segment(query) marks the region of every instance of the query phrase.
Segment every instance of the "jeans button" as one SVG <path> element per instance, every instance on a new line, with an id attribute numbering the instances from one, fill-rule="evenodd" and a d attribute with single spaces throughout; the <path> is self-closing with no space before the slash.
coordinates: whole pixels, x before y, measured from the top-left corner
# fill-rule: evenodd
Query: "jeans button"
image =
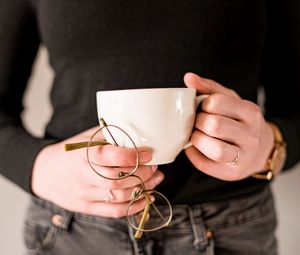
<path id="1" fill-rule="evenodd" d="M 58 227 L 62 227 L 63 225 L 63 217 L 61 215 L 57 214 L 56 214 L 52 216 L 52 221 L 53 225 L 57 226 Z"/>
<path id="2" fill-rule="evenodd" d="M 207 239 L 211 239 L 213 235 L 211 231 L 207 230 L 206 233 L 206 235 Z"/>

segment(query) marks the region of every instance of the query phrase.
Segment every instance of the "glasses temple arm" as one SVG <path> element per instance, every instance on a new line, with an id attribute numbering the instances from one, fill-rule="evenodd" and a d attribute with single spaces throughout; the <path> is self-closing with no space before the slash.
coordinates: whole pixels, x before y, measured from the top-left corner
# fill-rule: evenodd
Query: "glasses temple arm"
<path id="1" fill-rule="evenodd" d="M 92 146 L 101 146 L 111 144 L 109 143 L 108 142 L 103 140 L 104 141 L 94 141 L 89 143 L 88 141 L 73 143 L 69 143 L 64 145 L 65 152 L 66 151 L 70 151 L 78 149 L 85 148 L 89 146 L 91 147 Z"/>
<path id="2" fill-rule="evenodd" d="M 151 200 L 149 197 L 148 193 L 146 192 L 145 191 L 145 196 L 148 197 L 149 201 L 149 203 L 153 206 L 155 210 L 162 220 L 164 220 L 164 218 L 162 214 L 161 214 L 159 210 Z"/>
<path id="3" fill-rule="evenodd" d="M 147 220 L 148 213 L 150 208 L 151 201 L 149 197 L 150 196 L 146 196 L 146 205 L 144 209 L 143 214 L 141 218 L 141 220 L 139 224 L 138 229 L 145 229 L 144 228 L 145 224 Z M 135 233 L 134 237 L 137 239 L 140 239 L 142 237 L 143 233 L 142 231 L 138 230 Z"/>

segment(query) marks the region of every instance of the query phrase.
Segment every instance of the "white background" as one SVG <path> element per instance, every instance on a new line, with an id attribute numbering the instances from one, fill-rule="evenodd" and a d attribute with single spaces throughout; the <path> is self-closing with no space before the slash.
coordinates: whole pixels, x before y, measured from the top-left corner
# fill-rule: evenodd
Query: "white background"
<path id="1" fill-rule="evenodd" d="M 293 170 L 283 174 L 273 183 L 273 188 L 278 211 L 279 223 L 279 227 L 277 232 L 277 236 L 279 240 L 280 254 L 287 255 L 299 255 L 300 227 L 300 205 L 299 201 L 300 191 L 300 164 L 293 169 Z M 0 218 L 0 254 L 7 255 L 13 255 L 24 254 L 24 247 L 22 238 L 23 222 L 29 199 L 28 195 L 16 186 L 0 176 L 0 199 L 1 203 Z M 53 78 L 53 74 L 48 64 L 47 53 L 43 47 L 39 54 L 30 83 L 29 88 L 26 94 L 25 103 L 26 110 L 23 116 L 24 121 L 28 129 L 35 135 L 43 135 L 43 129 L 51 114 L 51 107 L 49 101 L 49 93 L 51 82 Z"/>

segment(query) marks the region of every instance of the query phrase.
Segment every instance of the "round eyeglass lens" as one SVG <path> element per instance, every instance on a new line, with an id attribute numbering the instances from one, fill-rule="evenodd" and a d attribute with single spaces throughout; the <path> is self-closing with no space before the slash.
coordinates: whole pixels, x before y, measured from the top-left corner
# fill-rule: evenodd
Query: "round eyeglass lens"
<path id="1" fill-rule="evenodd" d="M 144 232 L 148 232 L 157 230 L 162 228 L 168 226 L 172 218 L 172 211 L 171 204 L 165 196 L 159 192 L 152 190 L 150 191 L 143 191 L 140 195 L 135 197 L 130 203 L 128 208 L 127 217 L 128 223 L 136 230 Z M 144 203 L 144 208 L 141 212 L 135 213 L 136 204 L 142 202 Z M 143 201 L 139 200 L 143 198 Z"/>
<path id="2" fill-rule="evenodd" d="M 87 159 L 90 166 L 93 171 L 98 175 L 106 179 L 113 180 L 117 180 L 125 178 L 135 173 L 138 168 L 139 164 L 139 156 L 137 148 L 133 140 L 124 130 L 117 126 L 111 125 L 106 126 L 102 127 L 93 134 L 89 141 L 87 149 Z M 103 146 L 113 146 L 111 145 L 118 146 L 123 147 L 134 148 L 136 155 L 136 162 L 134 166 L 129 166 L 122 170 L 122 174 L 120 174 L 120 170 L 118 165 L 114 166 L 107 167 L 99 162 L 102 160 L 98 157 L 101 152 Z M 93 144 L 97 144 L 97 142 L 104 140 L 103 135 L 104 133 L 110 145 L 92 146 Z"/>

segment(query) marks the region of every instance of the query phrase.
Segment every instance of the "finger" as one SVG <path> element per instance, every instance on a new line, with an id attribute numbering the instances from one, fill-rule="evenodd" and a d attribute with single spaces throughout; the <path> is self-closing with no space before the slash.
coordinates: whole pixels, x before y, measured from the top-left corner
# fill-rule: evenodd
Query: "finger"
<path id="1" fill-rule="evenodd" d="M 150 172 L 152 173 L 154 171 L 157 169 L 157 166 L 153 166 L 149 165 L 149 166 L 142 165 L 127 167 L 111 167 L 103 166 L 96 164 L 92 163 L 88 166 L 90 169 L 92 173 L 93 171 L 93 175 L 97 174 L 102 177 L 102 178 L 111 180 L 120 179 L 124 178 L 125 176 L 134 174 L 137 175 L 144 180 L 145 176 L 144 175 Z M 152 169 L 153 171 L 148 171 Z"/>
<path id="2" fill-rule="evenodd" d="M 205 113 L 203 111 L 197 115 L 195 123 L 195 127 L 207 135 L 216 138 L 232 143 L 237 144 L 241 144 L 244 140 L 247 127 L 245 124 L 229 118 L 219 115 Z"/>
<path id="3" fill-rule="evenodd" d="M 193 146 L 185 150 L 186 155 L 195 167 L 204 173 L 215 178 L 227 181 L 234 181 L 242 179 L 246 177 L 243 174 L 238 166 L 239 165 L 232 165 L 231 163 L 227 163 L 225 164 L 216 162 L 208 158 L 202 153 Z M 239 158 L 243 157 L 241 154 Z"/>
<path id="4" fill-rule="evenodd" d="M 210 94 L 219 93 L 231 96 L 238 98 L 240 98 L 236 92 L 229 88 L 225 87 L 218 83 L 214 81 L 209 79 L 203 78 L 193 73 L 188 72 L 184 76 L 184 82 L 187 87 L 192 87 L 196 89 L 199 93 L 204 94 Z"/>
<path id="5" fill-rule="evenodd" d="M 124 167 L 135 166 L 137 162 L 137 152 L 135 148 L 126 148 L 113 145 L 104 145 L 106 146 L 91 147 L 88 149 L 88 153 L 89 161 L 96 164 L 103 166 L 120 166 Z M 148 148 L 137 148 L 139 157 L 139 163 L 142 164 L 149 162 L 152 158 L 152 151 Z"/>
<path id="6" fill-rule="evenodd" d="M 257 105 L 252 102 L 245 100 L 241 100 L 241 99 L 226 95 L 217 93 L 210 96 L 203 100 L 202 105 L 202 110 L 208 113 L 225 116 L 234 119 L 248 123 L 252 122 L 257 112 L 260 113 L 261 111 Z"/>
<path id="7" fill-rule="evenodd" d="M 236 158 L 237 150 L 238 150 L 236 146 L 225 142 L 215 138 L 209 136 L 202 132 L 197 130 L 198 131 L 193 132 L 192 136 L 191 137 L 192 144 L 202 153 L 208 158 L 220 163 L 226 163 L 231 162 Z"/>
<path id="8" fill-rule="evenodd" d="M 88 214 L 103 216 L 103 217 L 118 218 L 123 217 L 127 215 L 128 208 L 129 206 L 128 202 L 120 203 L 116 203 L 96 202 L 90 202 L 83 208 L 82 212 Z M 141 211 L 145 208 L 146 202 L 146 200 L 147 199 L 143 198 L 138 200 L 130 208 L 130 213 L 133 214 L 137 213 Z"/>
<path id="9" fill-rule="evenodd" d="M 129 176 L 125 178 L 118 179 L 118 173 L 122 172 L 124 173 L 132 171 L 132 168 L 120 168 L 100 167 L 96 168 L 97 172 L 103 176 L 99 176 L 92 170 L 88 168 L 90 167 L 86 165 L 85 184 L 97 186 L 100 188 L 107 189 L 124 189 L 128 188 L 133 187 L 140 184 L 140 177 L 144 183 L 151 178 L 153 174 L 157 169 L 157 166 L 140 166 L 135 173 L 139 178 L 133 176 Z M 117 180 L 110 180 L 103 178 L 109 176 L 111 176 Z"/>
<path id="10" fill-rule="evenodd" d="M 112 203 L 119 203 L 131 201 L 133 198 L 133 193 L 134 191 L 138 191 L 142 189 L 141 185 L 136 185 L 136 186 L 125 189 L 117 189 L 111 190 L 100 188 L 96 186 L 92 186 L 85 190 L 85 195 L 84 193 L 83 199 L 85 199 L 88 201 L 96 202 L 98 201 L 102 201 L 102 202 L 107 200 L 107 198 L 113 198 L 109 201 Z M 164 178 L 164 174 L 160 171 L 156 171 L 151 178 L 144 183 L 145 187 L 145 189 L 150 190 L 154 189 L 158 184 L 162 182 Z"/>

